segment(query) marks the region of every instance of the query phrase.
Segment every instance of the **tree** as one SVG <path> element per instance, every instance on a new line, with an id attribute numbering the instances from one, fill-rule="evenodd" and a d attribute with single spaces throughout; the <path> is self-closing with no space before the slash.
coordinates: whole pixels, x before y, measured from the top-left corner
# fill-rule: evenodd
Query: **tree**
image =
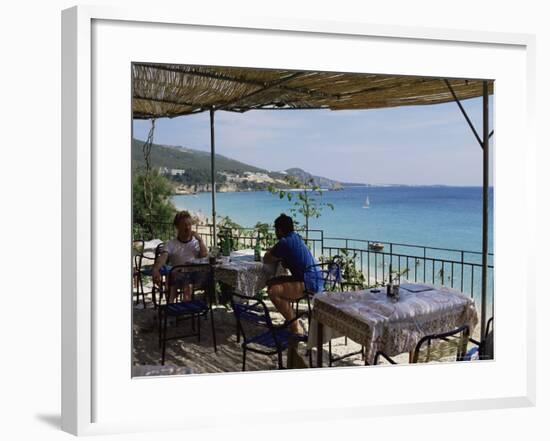
<path id="1" fill-rule="evenodd" d="M 281 199 L 286 197 L 290 203 L 294 201 L 290 210 L 293 217 L 299 215 L 303 216 L 305 229 L 305 239 L 307 244 L 308 239 L 309 221 L 313 218 L 318 218 L 321 216 L 323 209 L 327 207 L 334 210 L 334 206 L 329 203 L 325 203 L 320 200 L 323 194 L 319 186 L 315 185 L 313 177 L 303 181 L 291 176 L 286 176 L 285 180 L 290 187 L 299 189 L 299 192 L 292 192 L 287 190 L 279 189 L 270 186 L 269 191 L 273 194 L 278 194 Z"/>
<path id="2" fill-rule="evenodd" d="M 133 219 L 134 235 L 148 236 L 143 238 L 148 239 L 152 239 L 162 226 L 168 225 L 172 223 L 176 210 L 170 199 L 173 193 L 173 188 L 169 180 L 160 174 L 158 170 L 154 169 L 150 170 L 148 176 L 144 169 L 137 169 L 134 175 L 132 192 L 133 212 Z"/>

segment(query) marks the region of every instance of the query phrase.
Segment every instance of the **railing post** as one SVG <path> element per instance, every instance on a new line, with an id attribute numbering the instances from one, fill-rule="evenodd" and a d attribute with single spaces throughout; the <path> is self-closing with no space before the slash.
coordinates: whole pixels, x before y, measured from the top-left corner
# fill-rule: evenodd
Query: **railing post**
<path id="1" fill-rule="evenodd" d="M 463 287 L 464 285 L 463 281 L 464 277 L 464 251 L 461 251 L 461 292 L 463 291 Z"/>
<path id="2" fill-rule="evenodd" d="M 389 280 L 393 279 L 392 278 L 392 274 L 393 264 L 393 243 L 390 243 L 390 256 L 389 273 Z"/>
<path id="3" fill-rule="evenodd" d="M 425 284 L 426 280 L 426 247 L 423 247 L 423 281 Z"/>

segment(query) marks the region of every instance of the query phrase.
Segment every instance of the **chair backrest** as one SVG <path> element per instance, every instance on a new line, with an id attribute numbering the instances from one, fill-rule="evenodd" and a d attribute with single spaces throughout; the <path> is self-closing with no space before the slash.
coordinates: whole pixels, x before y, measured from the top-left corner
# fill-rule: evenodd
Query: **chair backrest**
<path id="1" fill-rule="evenodd" d="M 231 303 L 237 322 L 240 331 L 245 339 L 246 341 L 246 332 L 244 324 L 246 323 L 271 329 L 273 326 L 267 305 L 262 300 L 245 296 L 238 294 L 232 293 Z"/>
<path id="2" fill-rule="evenodd" d="M 424 362 L 428 362 L 432 360 L 438 360 L 456 354 L 456 360 L 462 359 L 469 335 L 469 326 L 465 325 L 451 331 L 443 333 L 430 335 L 423 337 L 418 343 L 415 348 L 412 361 L 413 363 Z M 435 347 L 431 346 L 433 341 L 440 343 Z"/>
<path id="3" fill-rule="evenodd" d="M 142 250 L 140 254 L 141 265 L 145 265 L 149 266 L 154 264 L 160 255 L 165 244 L 162 242 L 158 243 L 155 248 L 154 255 L 150 255 L 152 254 L 149 250 L 145 250 L 145 241 L 139 240 L 142 242 L 141 249 Z"/>
<path id="4" fill-rule="evenodd" d="M 479 358 L 482 360 L 492 360 L 494 357 L 493 334 L 494 334 L 494 319 L 492 316 L 487 322 L 485 333 L 483 339 L 480 343 L 479 348 Z"/>
<path id="5" fill-rule="evenodd" d="M 144 248 L 144 240 L 140 239 L 136 239 L 132 241 L 133 262 L 134 268 L 136 271 L 140 271 L 142 264 Z"/>
<path id="6" fill-rule="evenodd" d="M 156 261 L 162 252 L 165 245 L 165 244 L 166 243 L 162 242 L 155 247 L 155 251 L 154 260 Z"/>
<path id="7" fill-rule="evenodd" d="M 178 265 L 171 268 L 168 274 L 167 280 L 170 287 L 175 287 L 178 291 L 189 285 L 193 285 L 194 289 L 203 289 L 208 292 L 209 295 L 212 294 L 213 284 L 213 271 L 211 265 L 203 263 L 188 264 Z"/>
<path id="8" fill-rule="evenodd" d="M 342 258 L 339 256 L 335 256 L 329 261 L 320 263 L 307 267 L 305 277 L 313 278 L 317 278 L 319 285 L 321 285 L 323 291 L 334 291 L 337 287 L 341 287 L 343 281 L 342 266 Z"/>

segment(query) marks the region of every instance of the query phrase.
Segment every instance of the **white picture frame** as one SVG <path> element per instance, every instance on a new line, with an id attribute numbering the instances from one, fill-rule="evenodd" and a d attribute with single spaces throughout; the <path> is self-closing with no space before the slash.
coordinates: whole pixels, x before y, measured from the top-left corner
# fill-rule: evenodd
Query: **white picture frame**
<path id="1" fill-rule="evenodd" d="M 534 218 L 518 214 L 504 203 L 511 197 L 526 210 L 534 210 L 535 150 L 532 126 L 534 102 L 534 37 L 530 35 L 386 26 L 369 24 L 284 20 L 265 18 L 188 17 L 183 8 L 162 12 L 138 9 L 124 10 L 107 7 L 78 6 L 62 12 L 62 169 L 62 429 L 74 434 L 87 434 L 192 428 L 238 424 L 244 420 L 243 414 L 227 408 L 230 401 L 237 409 L 244 398 L 235 395 L 238 388 L 279 388 L 298 384 L 311 392 L 310 403 L 282 410 L 283 402 L 275 396 L 271 402 L 256 403 L 246 416 L 277 414 L 291 421 L 386 415 L 527 406 L 535 403 L 535 333 L 534 292 L 527 289 L 529 280 L 534 280 L 534 252 L 528 248 L 512 268 L 511 256 L 502 239 L 513 241 L 520 231 L 533 231 Z M 234 64 L 277 68 L 282 56 L 271 51 L 246 61 L 252 51 L 236 44 L 222 54 L 225 44 L 249 41 L 251 33 L 264 44 L 288 50 L 285 66 L 333 70 L 335 64 L 352 63 L 346 56 L 348 45 L 363 46 L 372 56 L 369 72 L 400 74 L 495 78 L 495 136 L 499 146 L 495 153 L 495 275 L 496 307 L 500 337 L 495 341 L 496 361 L 490 362 L 386 368 L 356 368 L 277 372 L 132 379 L 128 298 L 105 297 L 105 291 L 118 292 L 130 282 L 123 265 L 130 264 L 129 170 L 128 151 L 111 147 L 130 143 L 130 67 L 127 61 L 150 61 L 197 64 Z M 149 413 L 142 419 L 135 405 L 137 397 L 147 402 L 158 402 L 159 396 L 169 400 L 183 390 L 196 407 L 162 414 Z M 448 392 L 438 390 L 429 380 L 467 375 L 472 391 L 452 384 Z M 516 270 L 515 303 L 502 293 L 512 289 L 502 283 L 502 276 Z M 186 55 L 177 50 L 183 42 L 173 40 L 179 36 L 200 35 Z M 348 397 L 341 389 L 357 392 L 357 384 L 367 385 L 369 394 L 350 393 Z M 311 50 L 308 60 L 294 52 L 304 45 Z M 216 391 L 218 399 L 208 403 L 199 395 Z M 374 56 L 387 51 L 402 55 L 386 59 Z M 384 394 L 383 383 L 391 380 L 393 394 Z M 366 69 L 359 59 L 355 67 L 348 64 L 342 70 Z M 339 56 L 328 60 L 320 58 L 321 50 Z M 433 55 L 419 63 L 419 54 L 439 54 L 436 64 Z M 123 269 L 115 274 L 108 271 L 118 261 Z M 523 149 L 512 149 L 520 140 Z M 512 350 L 503 350 L 505 340 Z M 105 214 L 116 212 L 115 219 Z"/>

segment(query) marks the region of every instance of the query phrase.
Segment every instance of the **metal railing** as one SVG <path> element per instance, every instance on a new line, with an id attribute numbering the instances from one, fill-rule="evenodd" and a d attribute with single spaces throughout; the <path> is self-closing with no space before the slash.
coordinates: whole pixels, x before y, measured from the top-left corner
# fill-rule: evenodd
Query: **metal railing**
<path id="1" fill-rule="evenodd" d="M 323 230 L 299 231 L 316 258 L 331 257 L 344 254 L 354 262 L 356 268 L 362 272 L 369 286 L 384 285 L 388 280 L 390 271 L 402 273 L 407 280 L 422 283 L 427 283 L 454 288 L 468 294 L 479 304 L 481 293 L 482 252 L 373 240 L 332 237 L 325 236 Z M 255 228 L 226 228 L 225 233 L 229 231 L 237 249 L 254 248 L 259 231 Z M 171 224 L 159 223 L 154 225 L 153 236 L 166 241 L 174 236 L 174 230 Z M 207 246 L 212 247 L 213 225 L 197 225 L 197 230 L 204 239 Z M 488 298 L 491 303 L 494 294 L 493 273 L 493 254 L 489 254 L 488 277 Z M 260 237 L 262 249 L 268 248 L 273 244 L 274 230 L 270 228 L 271 240 L 264 235 Z M 134 237 L 138 237 L 139 230 L 134 229 Z M 218 236 L 224 227 L 218 227 Z"/>

